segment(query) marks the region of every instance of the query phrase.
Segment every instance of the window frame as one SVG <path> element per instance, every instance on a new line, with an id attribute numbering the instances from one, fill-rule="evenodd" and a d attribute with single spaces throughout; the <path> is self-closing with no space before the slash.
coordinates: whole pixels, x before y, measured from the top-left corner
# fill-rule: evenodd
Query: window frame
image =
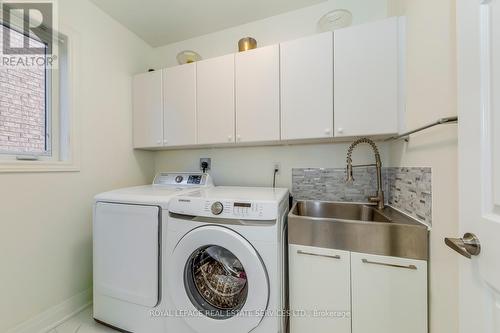
<path id="1" fill-rule="evenodd" d="M 52 128 L 52 114 L 54 110 L 52 101 L 58 96 L 52 96 L 57 92 L 53 87 L 52 72 L 46 65 L 44 72 L 44 150 L 42 153 L 28 152 L 20 152 L 14 153 L 0 149 L 0 160 L 10 160 L 25 156 L 36 156 L 40 160 L 48 160 L 53 158 L 52 153 L 53 155 Z M 0 29 L 6 28 L 40 43 L 47 45 L 46 41 L 40 39 L 35 36 L 28 36 L 16 26 L 7 26 L 0 18 Z M 47 51 L 44 55 L 47 56 Z"/>
<path id="2" fill-rule="evenodd" d="M 60 41 L 65 42 L 65 52 L 58 54 L 60 62 L 65 61 L 65 68 L 56 70 L 58 74 L 56 80 L 52 69 L 46 77 L 46 85 L 48 76 L 50 77 L 51 93 L 46 95 L 46 108 L 52 108 L 47 114 L 51 114 L 46 122 L 46 142 L 50 145 L 51 157 L 41 153 L 36 160 L 19 160 L 18 158 L 24 156 L 33 156 L 33 154 L 0 154 L 0 173 L 37 172 L 80 172 L 79 151 L 79 136 L 77 104 L 78 74 L 74 67 L 77 61 L 80 37 L 78 33 L 70 27 L 65 25 L 59 25 L 59 32 L 54 32 Z M 65 70 L 64 87 L 63 88 L 59 79 L 61 70 Z M 64 115 L 60 112 L 64 105 Z M 56 81 L 57 88 L 53 89 Z M 64 95 L 59 93 L 64 90 Z"/>

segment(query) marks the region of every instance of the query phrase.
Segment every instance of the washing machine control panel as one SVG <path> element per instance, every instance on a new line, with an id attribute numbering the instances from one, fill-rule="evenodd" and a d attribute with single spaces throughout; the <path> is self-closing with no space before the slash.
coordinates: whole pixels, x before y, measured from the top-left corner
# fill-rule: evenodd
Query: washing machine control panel
<path id="1" fill-rule="evenodd" d="M 203 212 L 205 216 L 218 216 L 227 218 L 242 219 L 260 219 L 264 217 L 264 207 L 262 204 L 254 202 L 246 202 L 224 201 L 215 201 L 207 200 L 204 205 Z"/>
<path id="2" fill-rule="evenodd" d="M 262 217 L 263 215 L 263 206 L 257 203 L 256 203 L 234 202 L 233 207 L 233 214 L 236 216 L 245 218 L 246 217 Z"/>
<path id="3" fill-rule="evenodd" d="M 256 220 L 274 220 L 277 218 L 278 204 L 267 202 L 247 202 L 230 200 L 218 199 L 212 200 L 204 198 L 186 197 L 181 196 L 172 199 L 169 205 L 169 212 L 184 215 L 231 219 Z"/>
<path id="4" fill-rule="evenodd" d="M 222 203 L 217 201 L 218 202 L 214 202 L 211 206 L 211 210 L 212 214 L 216 215 L 220 215 L 223 212 L 224 208 L 223 204 Z"/>
<path id="5" fill-rule="evenodd" d="M 196 190 L 188 194 L 173 197 L 169 203 L 168 209 L 170 213 L 189 216 L 204 217 L 223 219 L 248 220 L 259 221 L 272 221 L 277 219 L 280 211 L 288 205 L 288 191 L 284 189 L 229 187 L 220 186 Z"/>

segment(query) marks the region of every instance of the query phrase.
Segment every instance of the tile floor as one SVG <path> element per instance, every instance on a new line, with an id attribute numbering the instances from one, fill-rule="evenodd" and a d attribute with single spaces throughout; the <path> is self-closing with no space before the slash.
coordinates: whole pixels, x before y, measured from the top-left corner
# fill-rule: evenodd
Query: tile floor
<path id="1" fill-rule="evenodd" d="M 92 309 L 93 308 L 89 307 L 68 320 L 48 333 L 116 333 L 116 331 L 105 326 L 99 324 L 94 321 L 92 317 Z"/>

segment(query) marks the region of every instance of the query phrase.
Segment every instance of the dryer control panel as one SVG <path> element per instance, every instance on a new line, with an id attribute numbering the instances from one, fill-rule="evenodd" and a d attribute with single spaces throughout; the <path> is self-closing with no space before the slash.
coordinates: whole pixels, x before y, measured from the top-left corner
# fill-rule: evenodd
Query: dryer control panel
<path id="1" fill-rule="evenodd" d="M 174 185 L 183 186 L 198 186 L 196 187 L 205 186 L 212 186 L 213 182 L 209 174 L 203 173 L 158 173 L 155 177 L 153 184 L 159 186 L 166 185 L 170 186 Z"/>

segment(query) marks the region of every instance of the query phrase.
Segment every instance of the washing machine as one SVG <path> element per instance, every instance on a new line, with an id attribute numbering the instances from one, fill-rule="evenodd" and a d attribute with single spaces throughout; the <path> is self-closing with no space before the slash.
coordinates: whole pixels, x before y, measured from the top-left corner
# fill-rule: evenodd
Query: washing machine
<path id="1" fill-rule="evenodd" d="M 186 333 L 282 333 L 286 325 L 285 306 L 286 302 L 285 281 L 286 222 L 288 210 L 288 190 L 271 188 L 227 187 L 222 186 L 204 189 L 173 198 L 170 204 L 166 235 L 167 239 L 165 262 L 169 269 L 165 277 L 165 332 Z"/>
<path id="2" fill-rule="evenodd" d="M 162 277 L 166 269 L 162 261 L 162 251 L 165 247 L 163 231 L 168 217 L 169 202 L 174 196 L 214 186 L 209 174 L 199 173 L 158 173 L 151 185 L 126 188 L 100 194 L 95 197 L 93 223 L 93 316 L 96 321 L 124 332 L 145 333 L 163 332 L 164 325 L 161 318 L 155 317 L 152 312 L 162 304 Z"/>

